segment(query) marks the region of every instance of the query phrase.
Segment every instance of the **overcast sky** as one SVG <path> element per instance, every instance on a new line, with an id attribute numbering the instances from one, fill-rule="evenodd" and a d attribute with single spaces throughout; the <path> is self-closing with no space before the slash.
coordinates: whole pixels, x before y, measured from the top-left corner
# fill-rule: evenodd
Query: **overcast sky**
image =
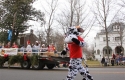
<path id="1" fill-rule="evenodd" d="M 94 44 L 93 40 L 94 42 L 94 37 L 95 37 L 97 32 L 99 32 L 100 28 L 101 27 L 93 27 L 90 32 L 85 39 L 85 41 L 91 45 L 93 42 Z M 38 0 L 33 4 L 33 8 L 34 7 L 37 9 L 42 11 L 43 13 L 44 11 L 43 7 L 47 9 L 48 9 L 47 3 L 46 5 L 46 0 Z M 67 0 L 58 0 L 58 4 L 59 4 L 56 12 L 57 14 L 61 12 L 61 10 L 63 10 L 65 8 L 67 8 L 65 7 L 69 5 L 67 4 L 66 3 Z M 31 25 L 36 26 L 37 26 L 37 27 L 33 27 L 29 28 L 34 30 L 34 32 L 41 29 L 39 27 L 41 25 L 36 22 L 33 23 L 31 23 Z M 86 8 L 89 12 L 90 6 L 94 5 L 92 4 L 93 0 L 86 0 Z M 47 1 L 51 1 L 52 0 L 47 0 Z M 118 0 L 114 0 L 116 1 Z M 97 24 L 96 26 L 98 26 Z M 86 31 L 87 33 L 87 30 Z"/>
<path id="2" fill-rule="evenodd" d="M 96 35 L 96 34 L 99 29 L 100 28 L 92 28 L 92 29 L 88 35 L 85 39 L 86 42 L 91 44 L 92 43 L 93 43 L 94 38 Z M 33 4 L 33 8 L 34 7 L 39 10 L 44 11 L 42 7 L 46 8 L 47 9 L 48 8 L 46 2 L 46 0 L 38 0 Z M 67 8 L 65 7 L 69 5 L 65 3 L 67 3 L 67 0 L 58 0 L 58 4 L 59 4 L 56 12 L 57 14 L 61 12 L 61 10 L 63 10 L 65 8 Z M 35 32 L 41 29 L 40 28 L 39 26 L 41 25 L 36 22 L 32 22 L 29 24 L 34 25 L 29 29 L 33 29 L 34 31 Z M 90 6 L 92 1 L 93 0 L 86 0 L 86 7 Z M 52 0 L 47 0 L 50 1 Z M 38 27 L 33 27 L 36 26 Z M 88 9 L 89 9 L 89 8 L 88 7 Z M 28 30 L 28 32 L 29 32 L 29 31 Z M 86 32 L 87 32 L 87 31 L 86 30 Z"/>

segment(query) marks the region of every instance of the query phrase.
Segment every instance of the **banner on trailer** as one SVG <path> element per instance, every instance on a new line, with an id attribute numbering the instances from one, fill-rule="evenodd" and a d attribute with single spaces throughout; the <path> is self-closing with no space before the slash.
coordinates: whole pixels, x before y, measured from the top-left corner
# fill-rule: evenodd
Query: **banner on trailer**
<path id="1" fill-rule="evenodd" d="M 0 55 L 8 54 L 9 55 L 17 55 L 18 49 L 16 48 L 0 48 Z"/>

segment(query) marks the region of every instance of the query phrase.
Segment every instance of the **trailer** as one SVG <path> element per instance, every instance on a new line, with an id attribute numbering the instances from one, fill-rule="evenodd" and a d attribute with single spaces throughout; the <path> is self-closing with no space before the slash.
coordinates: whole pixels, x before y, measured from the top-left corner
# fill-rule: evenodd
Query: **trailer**
<path id="1" fill-rule="evenodd" d="M 19 48 L 1 48 L 0 51 L 1 52 L 0 55 L 0 67 L 4 67 L 4 63 L 7 62 L 8 62 L 8 64 L 9 66 L 15 64 L 15 63 L 19 63 L 21 68 L 25 69 L 29 69 L 31 68 L 37 70 L 46 68 L 45 67 L 45 66 L 49 69 L 53 69 L 55 66 L 63 63 L 64 64 L 69 64 L 69 58 L 68 56 L 64 56 L 60 55 L 60 52 L 57 52 L 56 54 L 53 52 L 49 52 L 47 51 L 43 52 L 40 50 L 37 52 L 32 52 L 34 51 L 30 52 L 26 52 L 24 48 L 24 50 L 22 50 Z"/>

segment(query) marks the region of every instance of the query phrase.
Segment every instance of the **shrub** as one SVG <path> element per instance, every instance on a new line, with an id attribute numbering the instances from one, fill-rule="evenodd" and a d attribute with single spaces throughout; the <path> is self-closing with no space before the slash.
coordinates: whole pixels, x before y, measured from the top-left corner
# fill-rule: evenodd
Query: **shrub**
<path id="1" fill-rule="evenodd" d="M 0 67 L 3 67 L 3 65 L 8 59 L 8 57 L 4 58 L 6 57 L 0 56 Z"/>
<path id="2" fill-rule="evenodd" d="M 15 56 L 10 56 L 8 61 L 9 65 L 12 65 L 16 63 L 21 63 L 23 60 L 23 56 L 19 55 L 13 55 Z"/>

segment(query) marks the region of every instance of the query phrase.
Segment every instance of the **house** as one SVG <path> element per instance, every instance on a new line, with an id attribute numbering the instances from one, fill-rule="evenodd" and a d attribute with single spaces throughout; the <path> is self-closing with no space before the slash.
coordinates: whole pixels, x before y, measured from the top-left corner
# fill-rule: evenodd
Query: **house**
<path id="1" fill-rule="evenodd" d="M 30 41 L 31 44 L 35 44 L 36 41 L 38 41 L 38 37 L 33 33 L 33 30 L 31 30 L 30 33 L 20 34 L 19 33 L 18 40 L 18 44 L 23 45 L 26 47 L 27 45 L 27 41 Z"/>
<path id="2" fill-rule="evenodd" d="M 120 22 L 114 22 L 116 23 L 112 23 L 107 29 L 108 33 L 108 39 L 109 47 L 108 45 L 109 58 L 112 58 L 112 54 L 117 54 L 115 55 L 123 53 L 124 56 L 125 54 L 124 55 L 125 50 L 124 52 L 125 44 L 125 40 L 124 42 L 125 38 L 124 35 L 125 37 L 125 24 Z M 94 47 L 95 53 L 94 54 L 96 59 L 101 60 L 101 59 L 103 56 L 108 57 L 107 51 L 106 40 L 106 34 L 105 30 L 102 30 L 98 33 L 97 34 L 95 38 L 94 37 L 95 41 Z"/>

